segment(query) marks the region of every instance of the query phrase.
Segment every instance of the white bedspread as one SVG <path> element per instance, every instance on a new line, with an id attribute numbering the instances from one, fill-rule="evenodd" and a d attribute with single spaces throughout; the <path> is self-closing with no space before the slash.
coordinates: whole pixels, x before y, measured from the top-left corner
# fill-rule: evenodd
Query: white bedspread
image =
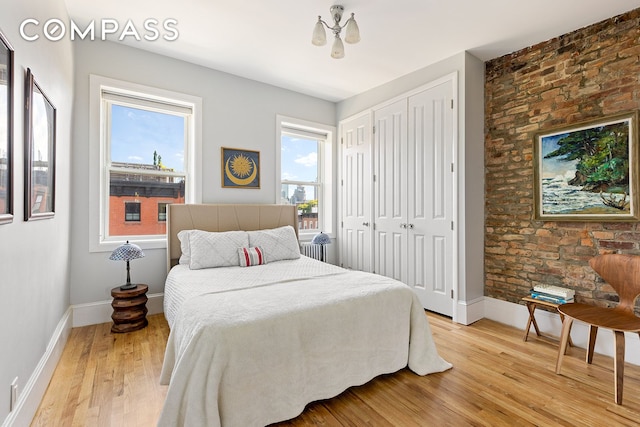
<path id="1" fill-rule="evenodd" d="M 438 356 L 424 311 L 412 290 L 404 284 L 382 276 L 345 270 L 314 261 L 302 258 L 300 264 L 295 261 L 236 269 L 239 274 L 258 273 L 251 283 L 230 276 L 228 283 L 216 288 L 205 284 L 177 285 L 173 282 L 165 295 L 174 293 L 176 286 L 187 286 L 193 297 L 179 298 L 180 302 L 164 300 L 172 313 L 171 330 L 166 350 L 161 382 L 169 387 L 159 426 L 261 426 L 300 415 L 307 403 L 335 396 L 351 386 L 363 384 L 381 374 L 394 372 L 406 366 L 419 375 L 444 371 L 452 366 Z M 292 263 L 300 268 L 291 265 L 273 277 L 280 267 Z"/>
<path id="2" fill-rule="evenodd" d="M 196 270 L 192 270 L 186 265 L 177 265 L 172 268 L 166 280 L 164 294 L 164 312 L 170 327 L 171 327 L 179 309 L 186 300 L 210 292 L 259 286 L 280 281 L 323 276 L 343 272 L 342 268 L 307 257 L 302 255 L 299 259 L 291 260 L 284 260 L 272 263 L 248 268 L 239 266 Z"/>

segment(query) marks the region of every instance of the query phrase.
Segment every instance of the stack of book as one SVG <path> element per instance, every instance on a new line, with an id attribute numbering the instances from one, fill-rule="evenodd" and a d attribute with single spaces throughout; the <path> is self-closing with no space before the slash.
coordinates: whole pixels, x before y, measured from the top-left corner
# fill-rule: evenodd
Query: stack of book
<path id="1" fill-rule="evenodd" d="M 537 299 L 558 304 L 563 304 L 573 302 L 574 300 L 575 291 L 574 290 L 553 285 L 536 285 L 531 291 L 531 298 Z"/>

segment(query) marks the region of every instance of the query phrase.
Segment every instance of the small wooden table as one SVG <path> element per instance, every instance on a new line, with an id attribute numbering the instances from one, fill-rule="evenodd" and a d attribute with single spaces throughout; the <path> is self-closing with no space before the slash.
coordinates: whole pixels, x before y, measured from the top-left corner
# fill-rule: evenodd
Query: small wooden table
<path id="1" fill-rule="evenodd" d="M 524 336 L 522 341 L 527 341 L 531 325 L 532 323 L 536 332 L 537 336 L 545 336 L 540 331 L 535 318 L 534 314 L 537 306 L 543 306 L 552 308 L 560 315 L 561 322 L 564 322 L 564 315 L 556 310 L 560 304 L 533 298 L 529 296 L 521 298 L 525 301 L 529 314 Z M 569 345 L 573 347 L 573 344 L 569 336 Z M 557 337 L 550 337 L 557 340 Z"/>
<path id="2" fill-rule="evenodd" d="M 114 323 L 110 332 L 121 333 L 129 332 L 141 329 L 148 325 L 148 320 L 146 319 L 147 309 L 146 307 L 148 286 L 143 284 L 138 284 L 135 288 L 123 290 L 118 287 L 112 289 L 111 294 L 114 299 L 111 304 L 114 310 L 111 317 Z"/>

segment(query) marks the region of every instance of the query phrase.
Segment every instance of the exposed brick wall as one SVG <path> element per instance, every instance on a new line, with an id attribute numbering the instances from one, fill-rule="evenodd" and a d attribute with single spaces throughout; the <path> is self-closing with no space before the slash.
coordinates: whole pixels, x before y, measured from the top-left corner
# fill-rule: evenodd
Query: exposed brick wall
<path id="1" fill-rule="evenodd" d="M 602 281 L 588 265 L 588 260 L 596 254 L 614 252 L 640 254 L 640 228 L 637 223 L 552 222 L 534 221 L 534 140 L 536 133 L 573 123 L 640 108 L 640 8 L 630 12 L 499 58 L 487 62 L 485 89 L 485 170 L 486 177 L 485 240 L 485 295 L 517 303 L 537 282 L 575 288 L 578 300 L 599 305 L 608 305 L 617 298 L 610 287 Z"/>

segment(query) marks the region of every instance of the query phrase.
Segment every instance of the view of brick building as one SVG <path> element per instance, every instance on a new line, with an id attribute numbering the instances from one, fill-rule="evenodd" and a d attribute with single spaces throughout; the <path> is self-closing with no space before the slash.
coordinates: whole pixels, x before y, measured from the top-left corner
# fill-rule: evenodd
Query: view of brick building
<path id="1" fill-rule="evenodd" d="M 174 203 L 184 203 L 185 191 L 185 184 L 182 178 L 175 182 L 175 178 L 150 174 L 149 171 L 158 170 L 163 166 L 134 164 L 122 164 L 118 166 L 134 169 L 131 173 L 112 173 L 110 181 L 109 216 L 109 235 L 113 236 L 126 235 L 154 235 L 166 233 L 166 205 Z"/>

